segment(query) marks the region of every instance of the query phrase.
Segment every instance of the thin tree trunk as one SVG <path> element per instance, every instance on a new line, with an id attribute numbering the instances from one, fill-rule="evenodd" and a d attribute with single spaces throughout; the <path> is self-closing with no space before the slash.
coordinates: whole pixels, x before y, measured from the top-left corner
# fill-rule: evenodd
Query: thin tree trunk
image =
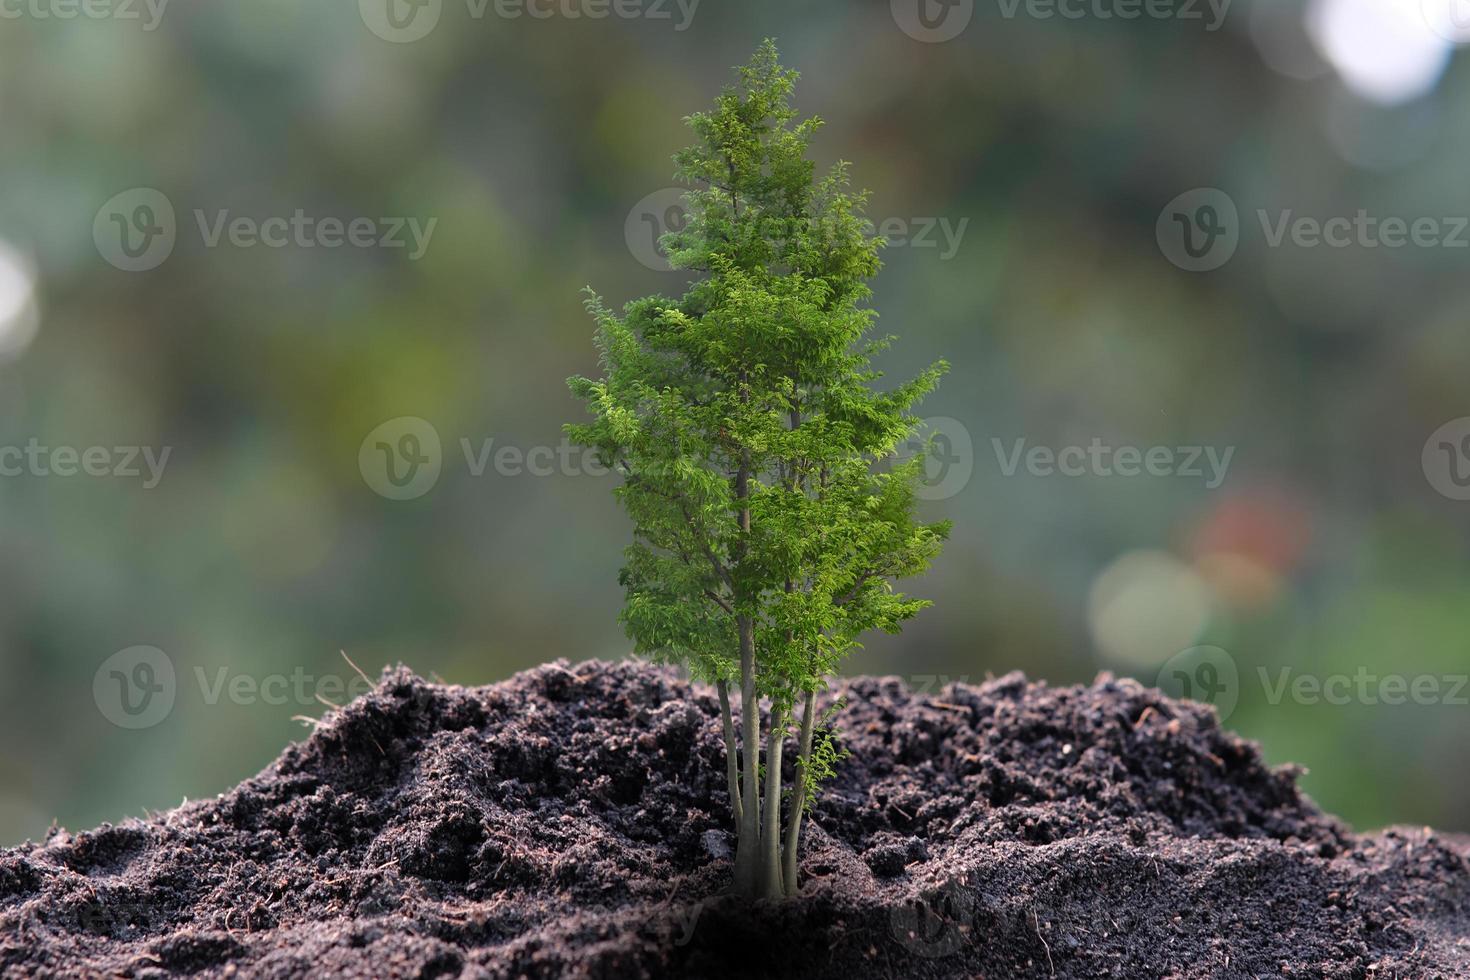
<path id="1" fill-rule="evenodd" d="M 798 862 L 799 839 L 807 788 L 806 771 L 811 759 L 814 730 L 816 692 L 807 692 L 799 738 L 799 761 L 787 823 L 784 845 L 783 870 L 785 894 L 789 896 L 797 894 L 799 889 Z"/>
<path id="2" fill-rule="evenodd" d="M 743 806 L 741 797 L 735 731 L 731 710 L 727 683 L 721 679 L 715 684 L 720 704 L 724 745 L 725 743 L 728 792 L 735 824 L 738 830 L 743 821 Z"/>
<path id="3" fill-rule="evenodd" d="M 761 898 L 779 898 L 785 895 L 782 878 L 780 828 L 780 802 L 782 779 L 781 771 L 786 722 L 785 710 L 773 707 L 766 751 L 766 780 L 762 845 L 763 858 L 760 885 Z"/>
<path id="4" fill-rule="evenodd" d="M 755 622 L 742 608 L 743 595 L 735 589 L 741 671 L 742 719 L 742 807 L 736 853 L 735 884 L 738 892 L 748 897 L 758 896 L 761 876 L 761 816 L 757 758 L 759 751 L 759 710 L 756 680 Z M 750 486 L 752 463 L 750 451 L 743 448 L 735 479 L 735 496 L 739 504 L 738 518 L 741 533 L 737 549 L 738 560 L 743 562 L 746 556 L 751 529 Z M 740 379 L 740 400 L 743 406 L 750 402 L 746 376 L 742 371 Z"/>
<path id="5" fill-rule="evenodd" d="M 755 685 L 754 642 L 754 624 L 748 616 L 739 616 L 739 624 L 742 689 L 742 741 L 744 748 L 742 760 L 742 808 L 737 847 L 735 873 L 737 891 L 753 898 L 758 892 L 760 869 L 760 802 L 757 762 L 759 739 L 758 700 Z"/>

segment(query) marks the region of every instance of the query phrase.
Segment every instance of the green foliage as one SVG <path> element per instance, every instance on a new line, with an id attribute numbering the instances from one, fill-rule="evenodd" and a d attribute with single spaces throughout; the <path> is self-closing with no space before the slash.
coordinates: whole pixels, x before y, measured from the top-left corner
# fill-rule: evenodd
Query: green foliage
<path id="1" fill-rule="evenodd" d="M 729 683 L 741 677 L 741 628 L 754 638 L 754 690 L 785 718 L 806 694 L 819 689 L 866 630 L 894 631 L 929 603 L 895 591 L 893 580 L 924 571 L 948 534 L 948 524 L 916 522 L 912 511 L 923 458 L 895 464 L 896 449 L 917 432 L 913 408 L 947 369 L 942 361 L 905 383 L 880 391 L 872 360 L 893 338 L 873 335 L 875 312 L 866 307 L 881 245 L 861 217 L 867 195 L 851 192 L 845 162 L 818 178 L 806 152 L 821 120 L 797 121 L 789 100 L 797 74 L 780 66 L 774 44 L 767 41 L 710 110 L 687 117 L 697 142 L 675 155 L 676 177 L 687 184 L 688 223 L 662 240 L 673 265 L 698 274 L 683 297 L 646 296 L 615 314 L 589 293 L 604 378 L 571 378 L 571 390 L 586 401 L 594 421 L 566 427 L 570 438 L 594 448 L 624 479 L 616 494 L 635 526 L 621 579 L 627 595 L 622 620 L 638 651 L 687 666 L 700 679 Z M 825 750 L 800 761 L 807 774 L 827 773 L 836 757 Z"/>
<path id="2" fill-rule="evenodd" d="M 804 794 L 800 794 L 801 804 L 805 811 L 809 813 L 820 791 L 822 783 L 835 774 L 837 764 L 852 754 L 841 746 L 838 733 L 832 725 L 832 719 L 843 706 L 840 702 L 831 706 L 825 714 L 822 723 L 813 731 L 813 740 L 809 756 L 798 761 L 798 778 L 804 788 Z"/>

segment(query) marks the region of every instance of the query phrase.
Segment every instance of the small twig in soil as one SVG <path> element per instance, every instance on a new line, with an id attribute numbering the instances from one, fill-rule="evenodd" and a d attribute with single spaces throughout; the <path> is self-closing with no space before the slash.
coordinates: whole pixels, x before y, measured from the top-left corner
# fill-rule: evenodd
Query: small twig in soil
<path id="1" fill-rule="evenodd" d="M 365 673 L 345 652 L 345 650 L 338 650 L 344 659 L 357 673 L 363 680 L 371 686 L 373 682 Z"/>
<path id="2" fill-rule="evenodd" d="M 946 702 L 934 701 L 929 701 L 930 706 L 954 711 L 968 714 L 969 710 L 967 707 Z"/>
<path id="3" fill-rule="evenodd" d="M 1050 950 L 1049 945 L 1042 934 L 1039 928 L 1039 921 L 1035 909 L 1030 909 L 1033 920 L 1033 927 L 1044 948 L 1047 958 L 1051 977 L 1056 977 L 1055 969 Z"/>

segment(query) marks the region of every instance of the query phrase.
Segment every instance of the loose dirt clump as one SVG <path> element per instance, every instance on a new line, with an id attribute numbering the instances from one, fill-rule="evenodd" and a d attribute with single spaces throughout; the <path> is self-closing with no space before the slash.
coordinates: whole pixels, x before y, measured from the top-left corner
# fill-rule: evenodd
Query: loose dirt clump
<path id="1" fill-rule="evenodd" d="M 399 667 L 255 777 L 215 799 L 78 834 L 54 829 L 44 842 L 0 851 L 0 975 L 7 977 L 671 977 L 1444 978 L 1470 976 L 1470 847 L 1425 829 L 1355 836 L 1298 792 L 1293 768 L 1267 769 L 1254 745 L 1218 728 L 1211 710 L 1105 674 L 1089 687 L 1050 688 L 1015 675 L 922 697 L 890 678 L 845 680 L 838 723 L 848 752 L 803 835 L 803 895 L 785 904 L 747 907 L 725 895 L 732 841 L 716 697 L 669 671 L 633 663 L 551 664 L 481 689 L 431 685 Z"/>

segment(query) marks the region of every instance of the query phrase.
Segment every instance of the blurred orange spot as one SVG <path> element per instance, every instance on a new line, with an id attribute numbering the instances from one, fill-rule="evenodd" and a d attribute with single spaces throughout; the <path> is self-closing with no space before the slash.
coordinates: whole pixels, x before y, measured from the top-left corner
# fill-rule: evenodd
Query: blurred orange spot
<path id="1" fill-rule="evenodd" d="M 1299 563 L 1311 540 L 1312 530 L 1308 510 L 1286 492 L 1257 490 L 1236 494 L 1226 498 L 1202 519 L 1192 536 L 1191 550 L 1198 563 L 1209 557 L 1224 555 L 1247 559 L 1270 573 L 1281 574 L 1289 572 Z"/>

